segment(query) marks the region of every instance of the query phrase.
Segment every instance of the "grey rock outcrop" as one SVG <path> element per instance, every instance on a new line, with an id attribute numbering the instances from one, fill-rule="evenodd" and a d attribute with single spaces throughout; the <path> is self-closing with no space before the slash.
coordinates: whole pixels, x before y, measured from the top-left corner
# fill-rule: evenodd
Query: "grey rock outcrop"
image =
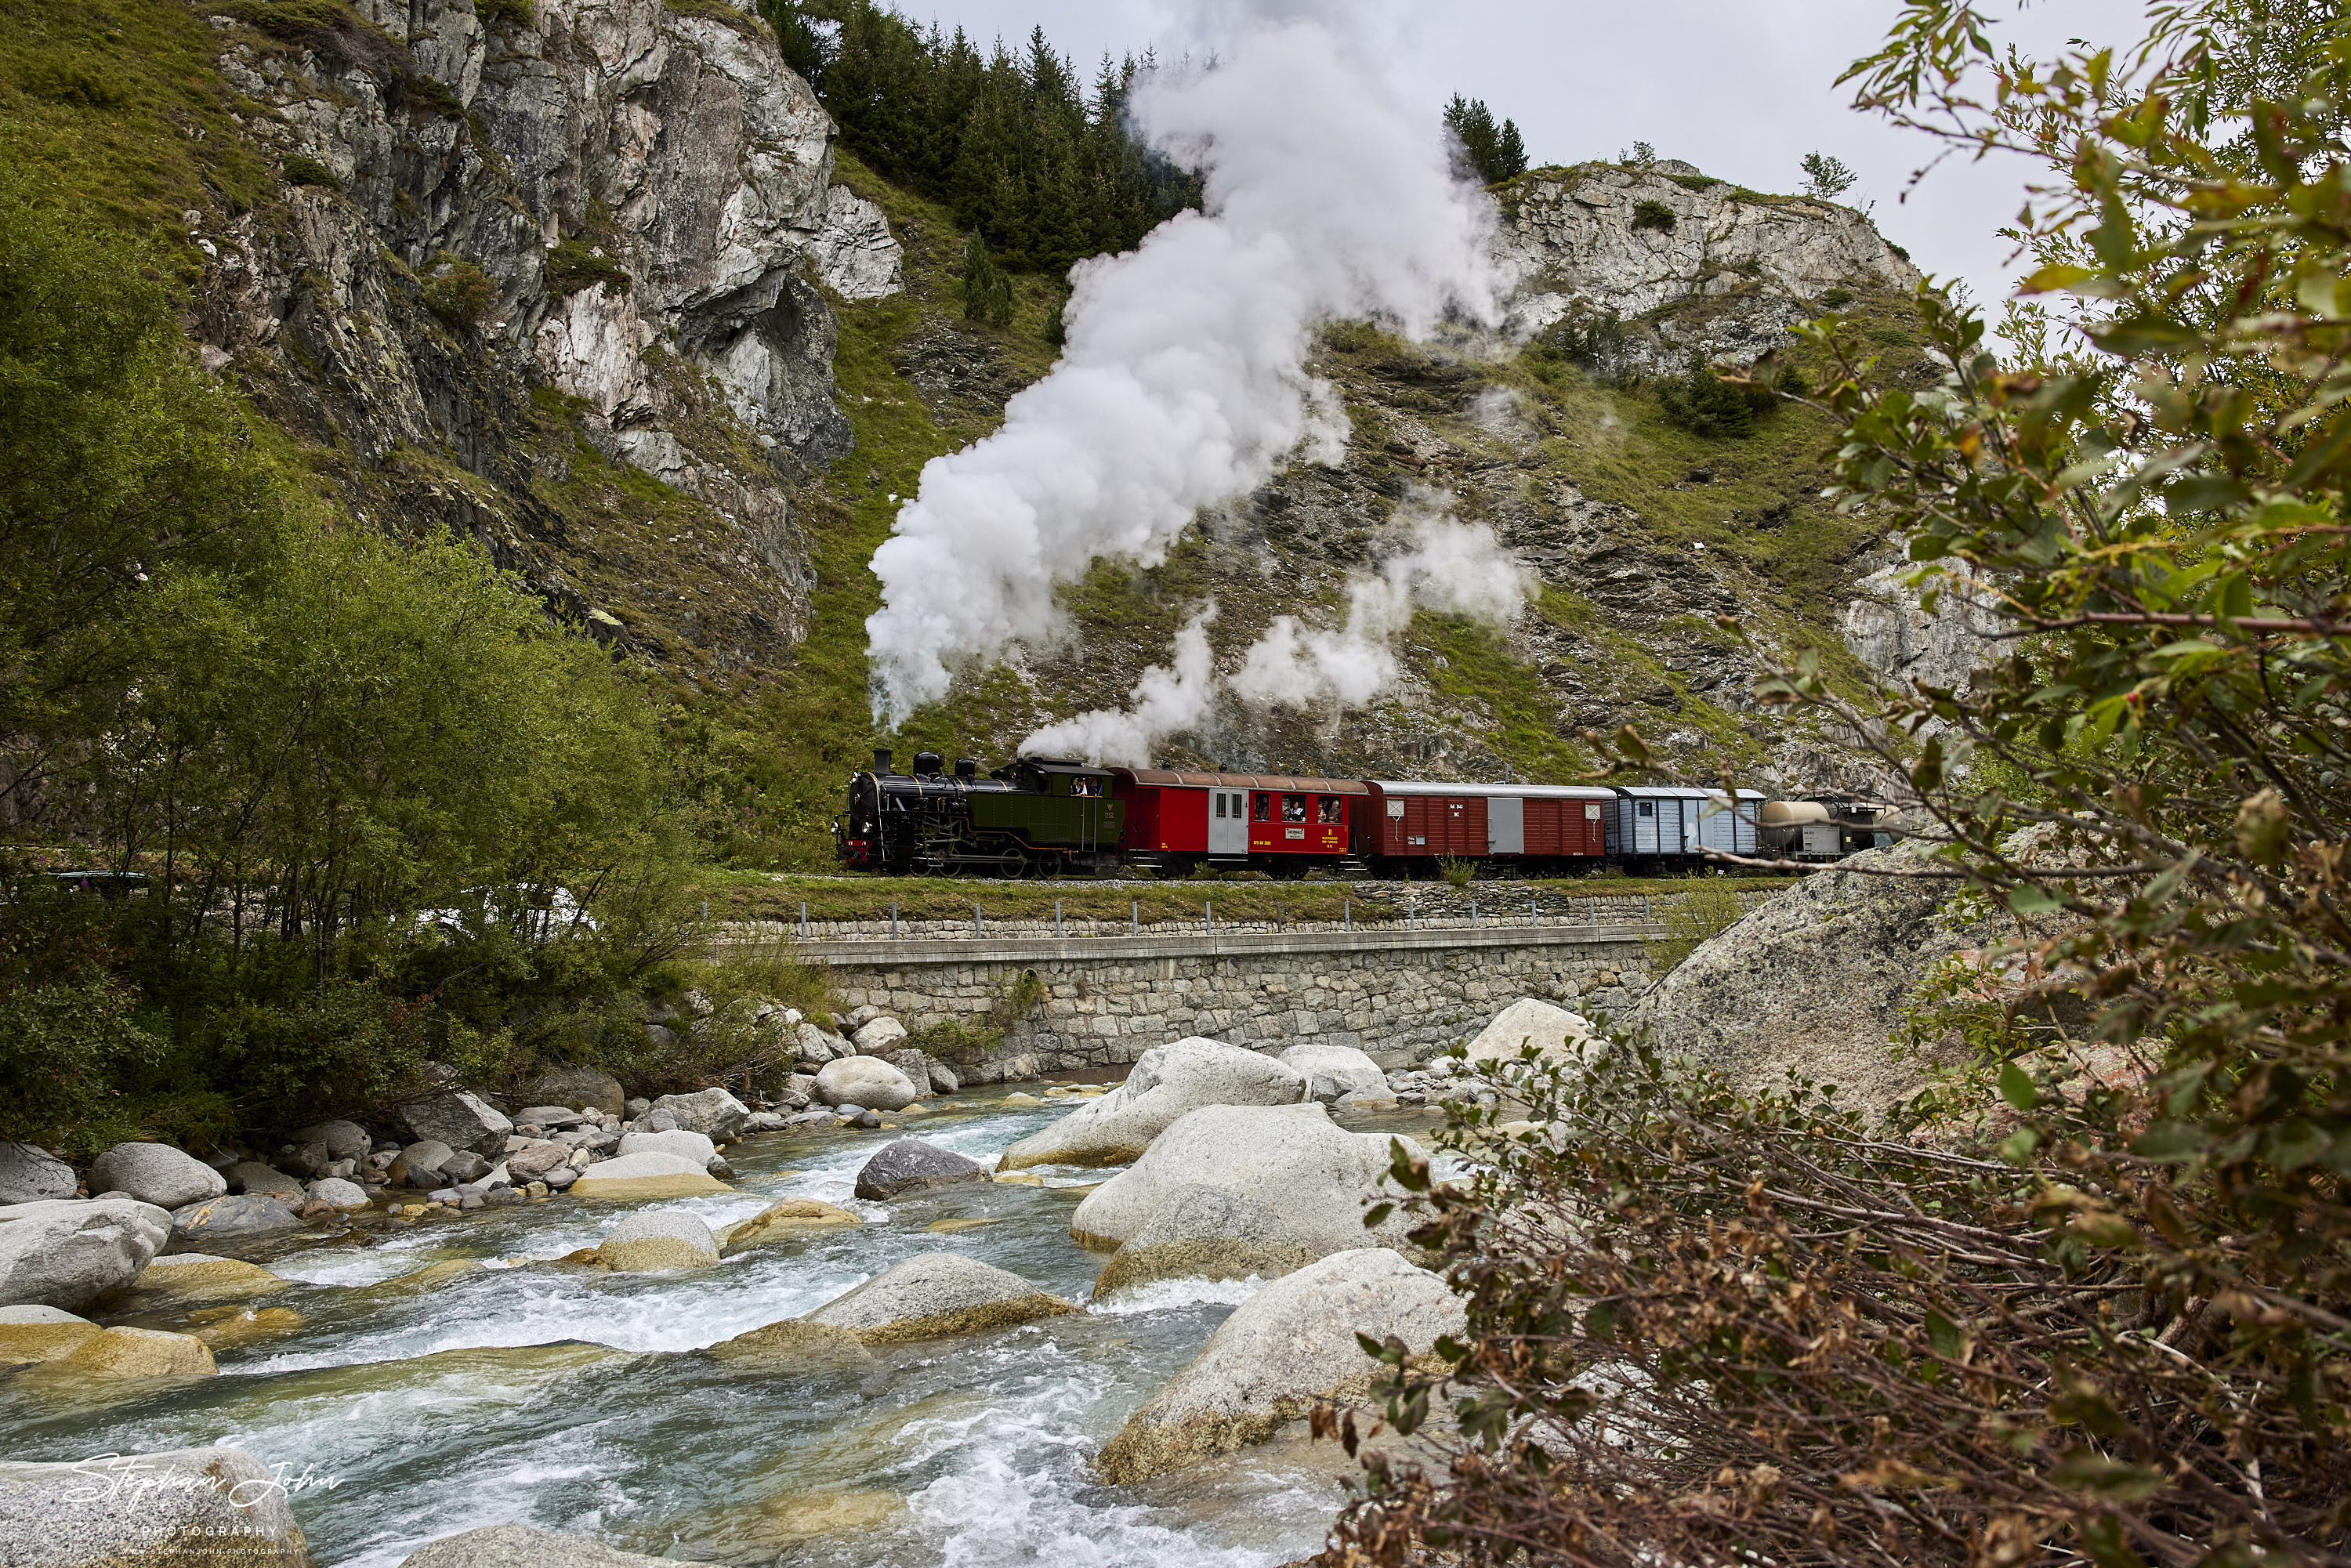
<path id="1" fill-rule="evenodd" d="M 430 1138 L 459 1150 L 468 1150 L 492 1161 L 506 1152 L 507 1139 L 514 1134 L 514 1125 L 502 1112 L 493 1110 L 481 1097 L 462 1089 L 401 1107 L 400 1115 L 420 1140 Z"/>
<path id="2" fill-rule="evenodd" d="M 16 1568 L 85 1568 L 91 1564 L 134 1564 L 147 1568 L 306 1568 L 312 1560 L 282 1487 L 275 1485 L 260 1460 L 233 1448 L 198 1448 L 120 1457 L 95 1467 L 75 1463 L 0 1463 L 0 1560 Z"/>
<path id="3" fill-rule="evenodd" d="M 133 1281 L 172 1236 L 172 1216 L 155 1206 L 131 1199 L 41 1200 L 0 1207 L 0 1305 L 35 1304 L 74 1310 Z"/>
<path id="4" fill-rule="evenodd" d="M 333 1120 L 298 1130 L 291 1137 L 298 1145 L 323 1144 L 329 1160 L 364 1160 L 371 1150 L 372 1141 L 364 1128 L 348 1120 Z"/>
<path id="5" fill-rule="evenodd" d="M 859 1170 L 853 1194 L 862 1200 L 886 1201 L 932 1188 L 987 1181 L 987 1167 L 977 1161 L 917 1139 L 898 1139 L 877 1153 Z"/>
<path id="6" fill-rule="evenodd" d="M 1415 1357 L 1429 1356 L 1438 1337 L 1466 1332 L 1465 1308 L 1442 1280 L 1381 1248 L 1334 1254 L 1263 1288 L 1228 1317 L 1197 1357 L 1127 1422 L 1101 1455 L 1100 1469 L 1114 1484 L 1130 1484 L 1179 1467 L 1262 1442 L 1322 1402 L 1361 1397 L 1384 1370 L 1358 1345 L 1356 1334 L 1401 1339 Z"/>
<path id="7" fill-rule="evenodd" d="M 1469 1043 L 1466 1054 L 1470 1062 L 1517 1061 L 1531 1045 L 1543 1061 L 1588 1061 L 1601 1048 L 1593 1025 L 1580 1014 L 1537 998 L 1522 998 L 1499 1012 Z"/>
<path id="8" fill-rule="evenodd" d="M 172 1211 L 170 1217 L 172 1233 L 178 1238 L 197 1241 L 214 1237 L 259 1235 L 301 1228 L 303 1222 L 291 1207 L 277 1197 L 265 1195 L 234 1195 L 208 1200 Z"/>
<path id="9" fill-rule="evenodd" d="M 517 1523 L 507 1523 L 468 1531 L 431 1542 L 404 1559 L 402 1568 L 651 1568 L 672 1561 L 622 1551 L 588 1538 L 543 1531 Z"/>
<path id="10" fill-rule="evenodd" d="M 697 1216 L 684 1210 L 668 1209 L 638 1212 L 622 1218 L 597 1243 L 598 1257 L 611 1269 L 622 1271 L 646 1271 L 708 1267 L 719 1261 L 718 1244 L 706 1224 Z"/>
<path id="11" fill-rule="evenodd" d="M 816 1076 L 816 1096 L 825 1103 L 836 1107 L 852 1104 L 875 1111 L 897 1111 L 919 1098 L 917 1088 L 899 1069 L 872 1057 L 851 1056 L 827 1062 Z"/>
<path id="12" fill-rule="evenodd" d="M 1218 1281 L 1252 1278 L 1275 1279 L 1303 1267 L 1317 1257 L 1274 1208 L 1244 1196 L 1212 1186 L 1189 1186 L 1175 1191 L 1112 1257 L 1096 1282 L 1094 1297 L 1100 1300 L 1142 1285 L 1171 1279 Z"/>
<path id="13" fill-rule="evenodd" d="M 523 1097 L 534 1103 L 565 1106 L 577 1110 L 594 1110 L 610 1115 L 622 1114 L 625 1103 L 623 1085 L 611 1074 L 593 1068 L 574 1067 L 559 1069 L 540 1074 L 523 1088 Z"/>
<path id="14" fill-rule="evenodd" d="M 1990 596 L 1963 563 L 1949 563 L 1933 611 L 1926 609 L 1921 593 L 1902 580 L 1915 567 L 1904 560 L 1867 574 L 1856 584 L 1861 593 L 1848 602 L 1840 633 L 1857 658 L 1906 692 L 1913 681 L 1958 689 L 2000 646 L 1993 639 L 2010 628 Z"/>
<path id="15" fill-rule="evenodd" d="M 1331 1089 L 1326 1098 L 1335 1100 L 1351 1093 L 1368 1092 L 1385 1094 L 1389 1087 L 1384 1071 L 1363 1051 L 1346 1046 L 1305 1042 L 1283 1050 L 1279 1060 L 1307 1080 L 1311 1092 L 1317 1079 L 1326 1080 Z"/>
<path id="16" fill-rule="evenodd" d="M 728 1141 L 739 1135 L 752 1113 L 727 1090 L 714 1087 L 688 1094 L 664 1095 L 653 1103 L 653 1112 L 666 1111 L 673 1116 L 678 1128 L 693 1131 L 713 1140 Z"/>
<path id="17" fill-rule="evenodd" d="M 1400 1245 L 1409 1223 L 1394 1213 L 1374 1231 L 1363 1226 L 1364 1208 L 1374 1200 L 1398 1197 L 1387 1176 L 1391 1157 L 1389 1135 L 1349 1133 L 1333 1124 L 1319 1103 L 1283 1107 L 1210 1106 L 1189 1113 L 1161 1134 L 1137 1162 L 1089 1194 L 1071 1217 L 1072 1236 L 1083 1245 L 1108 1250 L 1134 1239 L 1156 1212 L 1187 1189 L 1206 1186 L 1270 1208 L 1317 1256 L 1377 1244 Z"/>
<path id="18" fill-rule="evenodd" d="M 94 1161 L 89 1176 L 94 1191 L 123 1191 L 140 1200 L 169 1210 L 224 1195 L 228 1187 L 224 1175 L 175 1147 L 159 1143 L 134 1142 L 117 1145 Z"/>
<path id="19" fill-rule="evenodd" d="M 35 1145 L 0 1139 L 0 1206 L 74 1197 L 78 1185 L 71 1166 Z"/>
<path id="20" fill-rule="evenodd" d="M 904 250 L 892 233 L 880 205 L 836 184 L 827 192 L 824 224 L 808 247 L 818 282 L 843 299 L 854 301 L 885 298 L 903 289 Z"/>
<path id="21" fill-rule="evenodd" d="M 265 1163 L 256 1161 L 239 1161 L 229 1166 L 221 1173 L 230 1189 L 240 1194 L 265 1195 L 299 1200 L 304 1192 L 304 1185 L 299 1179 L 286 1174 Z"/>
<path id="22" fill-rule="evenodd" d="M 1865 867 L 1915 863 L 1931 854 L 1932 844 L 1917 839 L 1890 849 L 1871 851 L 1784 890 L 1699 946 L 1645 994 L 1626 1020 L 1631 1028 L 1648 1030 L 1661 1050 L 1719 1068 L 1736 1084 L 1750 1091 L 1782 1086 L 1787 1069 L 1840 1087 L 1840 1102 L 1875 1111 L 1886 1109 L 1922 1087 L 1938 1059 L 1932 1051 L 1895 1060 L 1892 1042 L 1920 982 L 1945 958 L 2001 942 L 2004 933 L 1991 923 L 1970 925 L 1946 916 L 1940 908 L 1954 888 L 1949 881 L 1866 874 Z"/>
<path id="23" fill-rule="evenodd" d="M 1304 1100 L 1308 1087 L 1306 1077 L 1283 1061 L 1213 1039 L 1191 1036 L 1144 1052 L 1119 1089 L 1082 1105 L 1055 1124 L 1008 1146 L 998 1167 L 1009 1171 L 1044 1164 L 1099 1166 L 1132 1163 L 1140 1158 L 1156 1137 L 1186 1113 L 1211 1105 L 1286 1105 Z"/>
<path id="24" fill-rule="evenodd" d="M 956 1253 L 931 1253 L 902 1262 L 808 1315 L 805 1322 L 850 1330 L 869 1346 L 972 1333 L 1078 1311 L 1073 1304 L 1041 1291 L 1023 1278 Z"/>

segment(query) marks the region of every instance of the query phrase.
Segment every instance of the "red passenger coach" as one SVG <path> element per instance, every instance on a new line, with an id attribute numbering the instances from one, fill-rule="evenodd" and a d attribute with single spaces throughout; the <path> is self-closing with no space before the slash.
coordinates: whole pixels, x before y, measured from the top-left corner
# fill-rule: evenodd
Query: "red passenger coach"
<path id="1" fill-rule="evenodd" d="M 1342 865 L 1353 857 L 1370 787 L 1362 781 L 1328 779 L 1113 768 L 1113 795 L 1124 804 L 1124 850 L 1130 862 L 1180 875 L 1200 863 L 1265 870 L 1277 874 L 1302 874 L 1311 865 Z"/>
<path id="2" fill-rule="evenodd" d="M 1432 783 L 1377 781 L 1367 784 L 1370 798 L 1361 808 L 1369 814 L 1360 848 L 1377 869 L 1428 876 L 1443 859 L 1476 860 L 1503 869 L 1581 871 L 1596 866 L 1605 858 L 1606 807 L 1617 798 L 1613 790 L 1595 787 Z"/>

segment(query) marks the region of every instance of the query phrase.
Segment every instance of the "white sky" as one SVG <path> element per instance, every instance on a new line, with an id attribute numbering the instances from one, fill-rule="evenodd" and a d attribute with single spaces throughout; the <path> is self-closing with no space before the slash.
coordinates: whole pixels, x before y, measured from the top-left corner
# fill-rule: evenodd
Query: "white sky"
<path id="1" fill-rule="evenodd" d="M 2015 214 L 2030 169 L 2017 162 L 1944 163 L 1914 188 L 1907 181 L 1936 152 L 1933 143 L 1849 109 L 1851 92 L 1833 86 L 1846 64 L 1876 47 L 1898 7 L 1892 0 L 1422 0 L 1401 13 L 1374 0 L 894 0 L 914 19 L 962 26 L 984 46 L 998 35 L 1017 45 L 1039 24 L 1089 78 L 1098 58 L 1155 45 L 1166 56 L 1212 38 L 1195 19 L 1205 9 L 1310 9 L 1342 19 L 1401 92 L 1436 116 L 1454 91 L 1486 100 L 1497 117 L 1516 120 L 1536 164 L 1613 157 L 1636 140 L 1750 188 L 1789 193 L 1802 183 L 1798 160 L 1816 148 L 1840 157 L 1862 175 L 1847 202 L 1876 200 L 1875 221 L 1928 272 L 1965 277 L 1983 301 L 2000 296 L 2009 246 L 1994 231 Z M 2075 36 L 2116 45 L 2137 40 L 2145 6 L 2137 0 L 1991 0 L 2016 43 L 2047 56 Z"/>

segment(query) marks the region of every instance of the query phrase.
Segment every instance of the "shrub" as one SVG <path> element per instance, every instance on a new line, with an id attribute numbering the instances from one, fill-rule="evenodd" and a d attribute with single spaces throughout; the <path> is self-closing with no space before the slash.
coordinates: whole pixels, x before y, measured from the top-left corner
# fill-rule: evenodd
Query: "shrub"
<path id="1" fill-rule="evenodd" d="M 1672 233 L 1677 225 L 1677 217 L 1671 208 L 1662 202 L 1652 198 L 1645 198 L 1635 204 L 1631 226 L 1635 230 L 1653 230 L 1664 233 Z"/>
<path id="2" fill-rule="evenodd" d="M 479 326 L 496 301 L 496 285 L 487 273 L 473 263 L 444 251 L 422 286 L 423 299 L 428 309 L 455 330 L 466 331 Z"/>
<path id="3" fill-rule="evenodd" d="M 611 296 L 627 292 L 633 282 L 628 267 L 619 257 L 607 254 L 602 247 L 576 237 L 561 241 L 546 254 L 543 277 L 548 292 L 555 297 L 565 299 L 591 286 L 601 285 L 603 294 Z"/>
<path id="4" fill-rule="evenodd" d="M 1851 303 L 1855 297 L 1852 290 L 1840 287 L 1833 287 L 1820 294 L 1818 303 L 1825 309 L 1834 311 Z"/>
<path id="5" fill-rule="evenodd" d="M 501 22 L 526 28 L 535 26 L 536 16 L 534 0 L 475 0 L 476 16 L 486 26 Z"/>
<path id="6" fill-rule="evenodd" d="M 1661 380 L 1656 387 L 1662 409 L 1670 423 L 1704 437 L 1722 439 L 1741 438 L 1752 433 L 1755 418 L 1776 403 L 1772 392 L 1761 387 L 1732 385 L 1702 363 L 1695 363 L 1682 377 Z"/>
<path id="7" fill-rule="evenodd" d="M 339 192 L 341 187 L 332 170 L 323 162 L 308 155 L 297 152 L 287 154 L 282 165 L 285 183 L 290 186 L 313 186 Z"/>
<path id="8" fill-rule="evenodd" d="M 1660 978 L 1690 955 L 1696 947 L 1737 922 L 1745 912 L 1736 883 L 1726 878 L 1713 877 L 1692 880 L 1687 890 L 1664 900 L 1661 915 L 1667 934 L 1645 943 L 1651 976 Z"/>
<path id="9" fill-rule="evenodd" d="M 1478 867 L 1476 861 L 1447 856 L 1440 859 L 1438 868 L 1443 880 L 1449 885 L 1456 888 L 1466 888 L 1474 880 Z"/>
<path id="10" fill-rule="evenodd" d="M 1529 344 L 1526 352 L 1531 370 L 1546 379 L 1555 380 L 1562 367 L 1573 366 L 1611 381 L 1621 379 L 1625 371 L 1626 337 L 1623 322 L 1613 310 L 1596 314 L 1573 313 L 1552 325 Z"/>
<path id="11" fill-rule="evenodd" d="M 984 238 L 976 228 L 968 237 L 965 255 L 962 285 L 965 319 L 1000 329 L 1010 325 L 1014 300 L 1012 279 L 992 260 Z"/>

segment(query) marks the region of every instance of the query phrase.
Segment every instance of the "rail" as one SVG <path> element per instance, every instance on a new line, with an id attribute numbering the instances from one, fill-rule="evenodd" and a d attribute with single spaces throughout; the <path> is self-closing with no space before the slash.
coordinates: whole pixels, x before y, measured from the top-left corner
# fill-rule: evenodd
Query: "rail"
<path id="1" fill-rule="evenodd" d="M 1332 929 L 1236 930 L 1218 928 L 1107 936 L 980 936 L 822 938 L 789 942 L 793 956 L 824 963 L 866 967 L 1231 956 L 1289 956 L 1315 953 L 1461 951 L 1538 946 L 1583 947 L 1646 941 L 1667 934 L 1663 924 L 1646 922 L 1500 924 L 1489 921 L 1479 924 L 1399 924 Z M 718 937 L 720 946 L 775 940 L 773 932 L 737 925 Z"/>

